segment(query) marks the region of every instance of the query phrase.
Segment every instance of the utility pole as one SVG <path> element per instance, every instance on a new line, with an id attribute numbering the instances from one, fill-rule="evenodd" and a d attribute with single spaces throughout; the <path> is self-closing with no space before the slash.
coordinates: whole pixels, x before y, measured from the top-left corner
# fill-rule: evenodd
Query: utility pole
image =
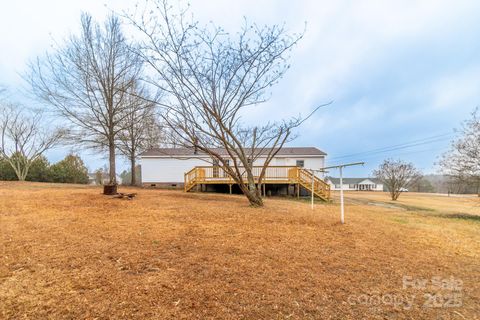
<path id="1" fill-rule="evenodd" d="M 346 223 L 345 222 L 344 215 L 344 204 L 343 183 L 343 168 L 351 166 L 363 165 L 366 163 L 364 162 L 357 162 L 353 163 L 350 163 L 333 166 L 325 167 L 318 170 L 317 171 L 325 172 L 326 169 L 333 169 L 337 168 L 339 169 L 340 179 L 340 197 L 341 215 L 340 219 L 342 224 Z M 313 196 L 312 198 L 312 209 L 313 207 Z"/>

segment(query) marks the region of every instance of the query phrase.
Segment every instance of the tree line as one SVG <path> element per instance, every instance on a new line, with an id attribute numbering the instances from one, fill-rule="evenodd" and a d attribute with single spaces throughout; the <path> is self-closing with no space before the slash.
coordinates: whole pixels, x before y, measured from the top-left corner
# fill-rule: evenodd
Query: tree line
<path id="1" fill-rule="evenodd" d="M 46 182 L 64 183 L 87 184 L 89 181 L 88 171 L 82 159 L 77 155 L 73 154 L 69 154 L 62 160 L 56 163 L 52 164 L 43 156 L 40 156 L 31 162 L 28 172 L 24 179 L 25 181 Z M 17 174 L 11 165 L 9 160 L 0 157 L 0 180 L 9 181 L 14 181 L 18 180 Z M 11 156 L 17 159 L 17 158 L 21 158 L 22 154 L 15 154 Z"/>
<path id="2" fill-rule="evenodd" d="M 253 111 L 269 98 L 272 87 L 280 81 L 290 67 L 289 59 L 293 49 L 303 39 L 303 33 L 290 33 L 281 25 L 260 26 L 246 20 L 242 28 L 232 33 L 212 23 L 203 25 L 195 19 L 189 8 L 182 8 L 165 0 L 153 0 L 139 3 L 134 12 L 125 12 L 120 15 L 111 14 L 102 22 L 97 22 L 87 13 L 81 15 L 79 32 L 72 34 L 62 41 L 55 42 L 50 50 L 29 63 L 28 71 L 24 76 L 38 100 L 59 119 L 59 127 L 46 126 L 41 121 L 41 113 L 24 112 L 18 105 L 11 108 L 4 105 L 0 125 L 2 135 L 1 156 L 8 161 L 20 180 L 25 180 L 33 162 L 56 144 L 70 144 L 108 156 L 109 184 L 116 185 L 116 157 L 119 153 L 129 159 L 132 185 L 136 183 L 136 159 L 143 150 L 160 146 L 182 147 L 200 152 L 222 167 L 240 188 L 252 206 L 262 206 L 261 185 L 270 162 L 284 145 L 296 137 L 295 130 L 319 108 L 328 104 L 317 103 L 308 113 L 277 121 L 265 121 L 253 126 L 242 121 L 242 113 Z M 467 165 L 455 171 L 459 178 L 478 177 L 478 167 Z M 260 157 L 265 159 L 259 174 L 254 174 L 253 163 Z M 471 156 L 462 143 L 456 148 L 461 155 Z M 403 172 L 418 175 L 412 168 L 402 167 Z M 10 114 L 18 114 L 28 121 L 17 121 Z M 130 28 L 132 37 L 128 38 L 124 32 L 125 25 Z M 448 163 L 459 162 L 460 157 L 450 157 Z M 393 163 L 387 163 L 383 170 L 394 169 Z M 20 162 L 12 155 L 23 154 Z M 225 149 L 227 156 L 218 152 L 218 148 Z"/>

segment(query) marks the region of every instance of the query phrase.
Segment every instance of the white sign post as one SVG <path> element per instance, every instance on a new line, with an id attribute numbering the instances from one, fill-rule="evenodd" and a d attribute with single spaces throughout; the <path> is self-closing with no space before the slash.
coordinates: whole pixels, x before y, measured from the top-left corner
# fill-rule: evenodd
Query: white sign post
<path id="1" fill-rule="evenodd" d="M 344 224 L 344 202 L 343 185 L 343 167 L 339 167 L 340 181 L 340 196 L 341 214 L 341 223 Z"/>
<path id="2" fill-rule="evenodd" d="M 343 165 L 331 166 L 322 168 L 317 171 L 325 172 L 326 169 L 332 169 L 337 168 L 339 169 L 340 179 L 340 199 L 341 215 L 340 219 L 342 224 L 346 223 L 345 222 L 344 215 L 344 203 L 343 182 L 343 168 L 350 166 L 362 165 L 366 164 L 363 162 L 355 162 L 357 163 L 341 164 Z M 313 208 L 313 192 L 312 194 L 312 210 Z M 313 186 L 312 189 L 313 191 Z"/>
<path id="3" fill-rule="evenodd" d="M 311 208 L 313 211 L 314 207 L 314 170 L 311 170 L 312 177 L 311 184 Z"/>

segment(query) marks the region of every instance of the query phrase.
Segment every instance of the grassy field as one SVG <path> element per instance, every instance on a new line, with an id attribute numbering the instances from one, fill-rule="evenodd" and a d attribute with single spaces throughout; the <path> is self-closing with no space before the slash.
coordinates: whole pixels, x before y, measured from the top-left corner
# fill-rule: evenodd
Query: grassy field
<path id="1" fill-rule="evenodd" d="M 306 201 L 267 199 L 265 208 L 251 209 L 244 197 L 214 194 L 186 194 L 180 191 L 136 190 L 138 197 L 130 201 L 102 196 L 100 188 L 33 183 L 0 183 L 0 319 L 165 319 L 429 319 L 480 319 L 480 223 L 475 217 L 480 213 L 478 198 L 433 197 L 426 195 L 406 194 L 393 206 L 385 194 L 360 193 L 347 194 L 346 225 L 339 225 L 339 204 L 317 204 L 313 212 Z"/>
<path id="2" fill-rule="evenodd" d="M 409 210 L 424 211 L 432 211 L 439 214 L 452 215 L 471 215 L 480 217 L 480 198 L 476 195 L 449 195 L 426 193 L 414 193 L 410 192 L 402 193 L 397 201 L 391 201 L 388 193 L 384 192 L 346 192 L 346 198 L 353 201 L 355 200 L 359 200 L 363 203 L 389 204 Z M 335 197 L 339 197 L 337 193 Z"/>

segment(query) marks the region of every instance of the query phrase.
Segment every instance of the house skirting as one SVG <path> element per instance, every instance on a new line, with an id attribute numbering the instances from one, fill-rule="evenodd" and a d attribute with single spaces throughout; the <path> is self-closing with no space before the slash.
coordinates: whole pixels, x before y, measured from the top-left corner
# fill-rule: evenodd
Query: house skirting
<path id="1" fill-rule="evenodd" d="M 168 189 L 183 189 L 184 187 L 184 182 L 143 182 L 142 185 L 145 188 L 149 188 Z"/>

